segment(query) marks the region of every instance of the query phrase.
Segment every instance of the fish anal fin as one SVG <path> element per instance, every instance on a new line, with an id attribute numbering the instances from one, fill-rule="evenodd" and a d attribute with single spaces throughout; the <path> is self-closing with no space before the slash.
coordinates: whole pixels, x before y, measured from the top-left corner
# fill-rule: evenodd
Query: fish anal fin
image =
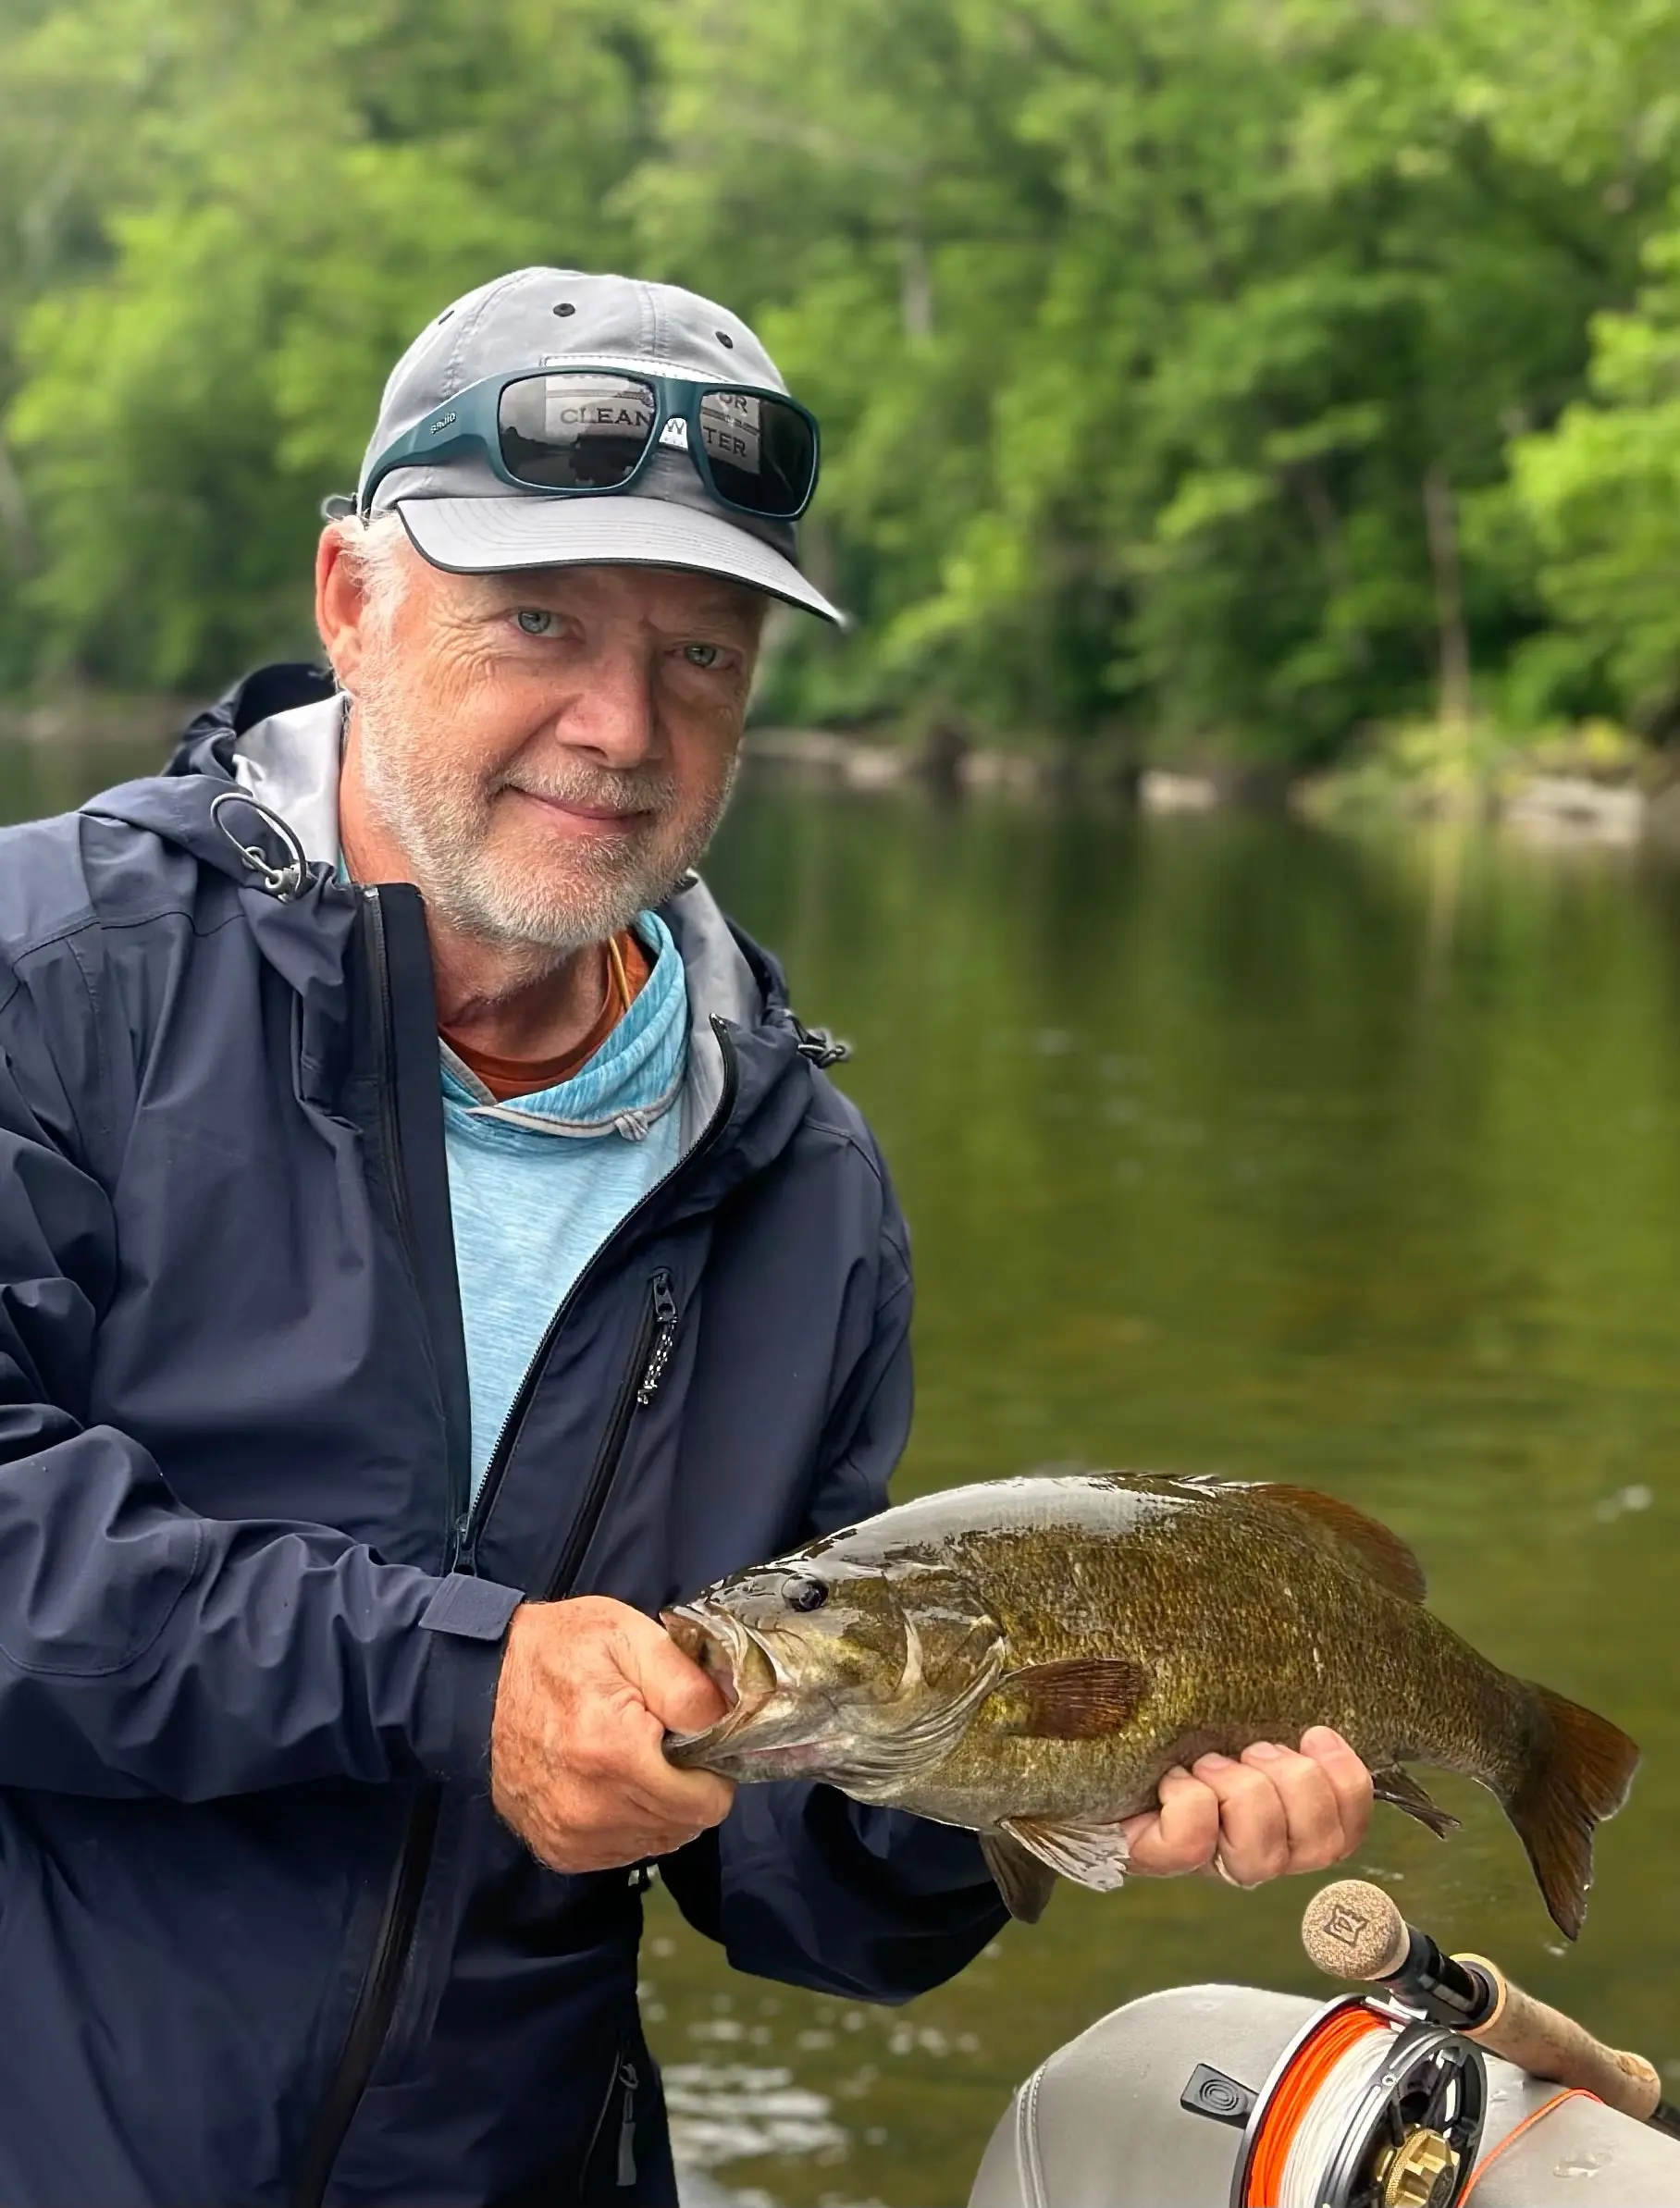
<path id="1" fill-rule="evenodd" d="M 980 1844 L 987 1867 L 1012 1918 L 1023 1923 L 1038 1922 L 1056 1889 L 1056 1873 L 1005 1831 L 981 1832 Z"/>
<path id="2" fill-rule="evenodd" d="M 1255 1499 L 1288 1510 L 1298 1518 L 1306 1521 L 1316 1536 L 1356 1560 L 1378 1584 L 1409 1599 L 1421 1602 L 1427 1594 L 1424 1569 L 1412 1549 L 1386 1525 L 1345 1500 L 1308 1488 L 1279 1483 L 1257 1483 L 1245 1491 Z"/>
<path id="3" fill-rule="evenodd" d="M 1397 1808 L 1427 1827 L 1439 1839 L 1459 1829 L 1461 1820 L 1437 1805 L 1419 1783 L 1397 1764 L 1371 1771 L 1374 1798 Z"/>
<path id="4" fill-rule="evenodd" d="M 1143 1667 L 1129 1657 L 1062 1659 L 1024 1667 L 1008 1674 L 999 1684 L 1011 1708 L 1018 1710 L 1007 1729 L 1025 1736 L 1074 1741 L 1104 1738 L 1120 1730 L 1134 1715 L 1148 1691 L 1149 1676 Z"/>
<path id="5" fill-rule="evenodd" d="M 1551 1918 L 1571 1941 L 1578 1936 L 1592 1880 L 1592 1849 L 1595 1826 L 1623 1806 L 1640 1756 L 1635 1742 L 1608 1721 L 1539 1686 L 1530 1687 L 1539 1708 L 1530 1768 L 1505 1807 L 1526 1848 Z"/>
<path id="6" fill-rule="evenodd" d="M 1130 1855 L 1121 1822 L 1084 1823 L 1026 1815 L 1000 1819 L 1002 1831 L 1053 1871 L 1096 1891 L 1115 1891 L 1124 1884 Z"/>

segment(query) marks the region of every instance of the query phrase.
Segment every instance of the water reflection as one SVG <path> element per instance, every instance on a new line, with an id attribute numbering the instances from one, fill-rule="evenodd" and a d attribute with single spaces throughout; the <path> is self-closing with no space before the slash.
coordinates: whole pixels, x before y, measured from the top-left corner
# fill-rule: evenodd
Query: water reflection
<path id="1" fill-rule="evenodd" d="M 784 955 L 801 1012 L 856 1042 L 844 1079 L 880 1130 L 913 1227 L 919 1279 L 919 1419 L 900 1492 L 1066 1462 L 1144 1464 L 1303 1479 L 1365 1503 L 1418 1546 L 1439 1609 L 1501 1661 L 1605 1709 L 1646 1745 L 1632 1807 L 1601 1838 L 1599 1887 L 1580 1949 L 1563 1955 L 1498 1809 L 1466 1786 L 1439 1787 L 1467 1828 L 1448 1844 L 1382 1811 L 1364 1864 L 1445 1941 L 1497 1954 L 1531 1985 L 1680 2076 L 1680 1930 L 1666 1902 L 1667 1838 L 1680 1807 L 1672 1646 L 1680 1415 L 1680 880 L 1629 851 L 1538 851 L 1465 835 L 1351 842 L 1283 822 L 1217 815 L 1152 820 L 995 801 L 935 811 L 907 796 L 842 796 L 760 784 L 744 789 L 710 870 L 734 910 Z M 957 2202 L 1011 2086 L 1048 2050 L 1118 2002 L 1160 1984 L 1219 1978 L 1308 1987 L 1295 1936 L 1303 1887 L 1237 1895 L 1195 1881 L 1095 1897 L 1064 1889 L 1041 1927 L 1009 1931 L 958 1983 L 898 2012 L 875 2011 L 735 1978 L 656 1893 L 644 1992 L 684 2153 L 732 2185 L 780 2202 Z M 0 748 L 0 815 L 46 809 L 135 771 L 134 758 Z"/>
<path id="2" fill-rule="evenodd" d="M 913 1226 L 919 1275 L 920 1410 L 903 1493 L 1056 1462 L 1148 1464 L 1304 1479 L 1368 1504 L 1420 1548 L 1439 1607 L 1501 1660 L 1614 1713 L 1648 1749 L 1632 1807 L 1601 1842 L 1600 1886 L 1581 1950 L 1564 1957 L 1498 1809 L 1469 1787 L 1442 1785 L 1468 1829 L 1447 1846 L 1382 1812 L 1365 1863 L 1446 1940 L 1490 1948 L 1613 2038 L 1680 2065 L 1672 1913 L 1649 1906 L 1677 1797 L 1668 1626 L 1680 1427 L 1680 1080 L 1676 884 L 1668 870 L 1621 850 L 1538 850 L 1456 833 L 1353 843 L 1284 822 L 1220 816 L 1146 821 L 996 804 L 936 815 L 911 802 L 748 791 L 710 867 L 735 910 L 784 953 L 801 1010 L 856 1041 L 844 1079 L 881 1131 Z M 865 2027 L 876 2076 L 858 2099 L 843 2164 L 767 2154 L 723 2172 L 784 2201 L 957 2202 L 1010 2086 L 1048 2050 L 1118 2002 L 1156 1985 L 1220 1977 L 1308 1988 L 1295 1936 L 1302 1888 L 1232 1896 L 1193 1881 L 1097 1898 L 1064 1891 L 1040 1928 L 1013 1930 L 957 1985 Z M 655 1974 L 673 2059 L 720 1969 L 680 1929 Z M 802 2082 L 833 2092 L 838 2054 L 798 2046 L 802 2029 L 834 2029 L 836 2005 L 786 1994 L 775 2051 Z"/>

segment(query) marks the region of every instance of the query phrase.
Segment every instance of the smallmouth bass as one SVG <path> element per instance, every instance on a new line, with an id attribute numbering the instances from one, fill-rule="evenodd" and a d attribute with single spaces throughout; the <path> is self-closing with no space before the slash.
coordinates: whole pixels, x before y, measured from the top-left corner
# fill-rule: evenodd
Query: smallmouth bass
<path id="1" fill-rule="evenodd" d="M 826 1780 L 855 1797 L 974 1830 L 1012 1914 L 1035 1920 L 1060 1874 L 1105 1891 L 1124 1881 L 1123 1819 L 1154 1806 L 1163 1773 L 1211 1751 L 1234 1757 L 1262 1739 L 1294 1744 L 1313 1724 L 1335 1727 L 1373 1771 L 1377 1795 L 1444 1835 L 1457 1825 L 1402 1767 L 1413 1761 L 1460 1771 L 1493 1792 L 1523 1842 L 1549 1913 L 1570 1940 L 1579 1933 L 1591 1879 L 1593 1830 L 1624 1803 L 1639 1753 L 1607 1720 L 1493 1665 L 1424 1607 L 1425 1578 L 1414 1556 L 1389 1529 L 1347 1503 L 1303 1488 L 1148 1474 L 1110 1473 L 1000 1481 L 929 1495 L 715 1585 L 662 1616 L 674 1641 L 719 1683 L 730 1708 L 705 1732 L 667 1741 L 670 1760 L 745 1782 L 798 1776 Z"/>

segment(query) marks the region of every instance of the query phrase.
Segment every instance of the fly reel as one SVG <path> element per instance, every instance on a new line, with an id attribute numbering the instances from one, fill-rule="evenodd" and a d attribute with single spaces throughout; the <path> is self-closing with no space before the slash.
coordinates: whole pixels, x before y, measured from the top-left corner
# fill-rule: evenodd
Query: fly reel
<path id="1" fill-rule="evenodd" d="M 1198 2067 L 1180 2099 L 1185 2109 L 1244 2128 L 1229 2199 L 1229 2208 L 1453 2208 L 1469 2181 L 1488 2106 L 1486 2068 L 1481 2052 L 1472 2041 L 1390 1999 L 1350 1994 L 1328 2004 L 1289 2044 L 1257 2093 L 1206 2066 Z"/>

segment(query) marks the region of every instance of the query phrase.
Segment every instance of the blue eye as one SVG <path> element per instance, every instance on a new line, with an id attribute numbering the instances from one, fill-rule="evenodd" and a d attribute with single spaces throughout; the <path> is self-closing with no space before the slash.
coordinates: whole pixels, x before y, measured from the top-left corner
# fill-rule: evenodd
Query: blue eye
<path id="1" fill-rule="evenodd" d="M 515 619 L 522 631 L 529 635 L 537 636 L 549 634 L 555 616 L 546 610 L 531 608 L 518 610 Z"/>
<path id="2" fill-rule="evenodd" d="M 720 648 L 713 644 L 691 643 L 684 647 L 684 657 L 690 664 L 705 669 L 716 665 L 721 656 Z"/>

